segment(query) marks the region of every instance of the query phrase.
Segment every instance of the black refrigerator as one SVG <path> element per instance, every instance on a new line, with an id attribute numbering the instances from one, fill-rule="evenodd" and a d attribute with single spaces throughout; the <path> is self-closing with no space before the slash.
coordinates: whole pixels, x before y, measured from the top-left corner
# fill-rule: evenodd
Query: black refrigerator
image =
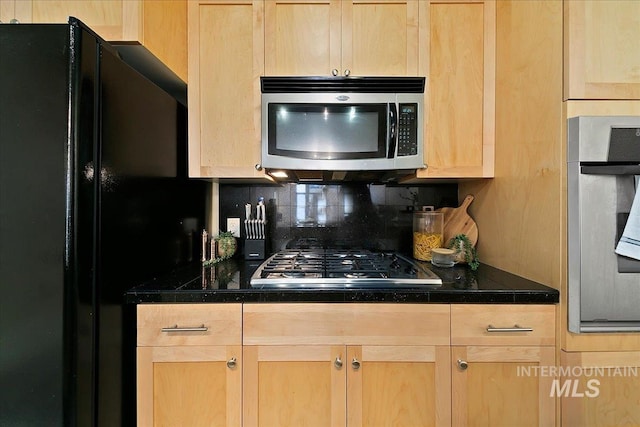
<path id="1" fill-rule="evenodd" d="M 145 75 L 125 61 L 117 49 L 72 17 L 67 24 L 0 24 L 0 426 L 106 426 L 135 425 L 135 307 L 123 304 L 125 290 L 197 259 L 197 231 L 203 228 L 207 183 L 186 178 L 186 107 L 175 93 L 171 94 L 154 76 Z"/>

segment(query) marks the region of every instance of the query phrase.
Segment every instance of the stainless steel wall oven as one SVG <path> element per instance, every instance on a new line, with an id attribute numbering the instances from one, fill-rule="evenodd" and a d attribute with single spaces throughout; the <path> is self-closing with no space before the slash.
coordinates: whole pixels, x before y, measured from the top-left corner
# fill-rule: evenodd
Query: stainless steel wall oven
<path id="1" fill-rule="evenodd" d="M 631 215 L 633 203 L 640 203 L 640 196 L 636 196 L 640 175 L 640 116 L 583 116 L 568 119 L 567 184 L 568 271 L 569 330 L 576 333 L 589 332 L 627 332 L 640 331 L 640 260 L 620 255 L 614 252 L 626 226 L 640 228 L 640 216 Z"/>

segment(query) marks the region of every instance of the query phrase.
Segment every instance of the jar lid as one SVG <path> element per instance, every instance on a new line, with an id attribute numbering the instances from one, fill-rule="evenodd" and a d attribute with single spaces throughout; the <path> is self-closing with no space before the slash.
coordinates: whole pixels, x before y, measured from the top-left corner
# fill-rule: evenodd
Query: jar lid
<path id="1" fill-rule="evenodd" d="M 456 252 L 452 249 L 446 248 L 433 248 L 431 249 L 432 253 L 436 253 L 444 255 L 451 255 L 455 253 Z"/>

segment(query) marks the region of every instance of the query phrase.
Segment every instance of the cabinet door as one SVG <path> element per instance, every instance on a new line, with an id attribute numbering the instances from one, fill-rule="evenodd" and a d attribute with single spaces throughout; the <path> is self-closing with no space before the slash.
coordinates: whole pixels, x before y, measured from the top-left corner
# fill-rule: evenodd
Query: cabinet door
<path id="1" fill-rule="evenodd" d="M 241 426 L 242 346 L 176 346 L 174 347 L 139 347 L 137 351 L 137 425 L 142 426 L 211 426 Z"/>
<path id="2" fill-rule="evenodd" d="M 564 99 L 640 99 L 640 2 L 633 0 L 594 0 L 590 1 L 564 1 L 565 56 L 564 77 Z"/>
<path id="3" fill-rule="evenodd" d="M 351 75 L 355 76 L 380 75 L 417 75 L 419 51 L 418 46 L 418 18 L 419 2 L 411 0 L 403 1 L 391 0 L 293 0 L 266 0 L 265 5 L 265 75 Z"/>
<path id="4" fill-rule="evenodd" d="M 554 367 L 555 357 L 554 347 L 536 346 L 529 347 L 475 346 L 453 346 L 452 351 L 452 424 L 456 426 L 486 426 L 499 427 L 551 426 L 555 424 L 555 398 L 551 396 L 553 377 L 543 374 L 545 368 Z"/>
<path id="5" fill-rule="evenodd" d="M 332 69 L 340 70 L 341 16 L 341 0 L 265 0 L 265 75 L 330 75 Z"/>
<path id="6" fill-rule="evenodd" d="M 0 4 L 0 20 L 7 23 L 12 18 L 16 18 L 22 23 L 67 23 L 69 16 L 73 16 L 81 20 L 106 40 L 139 40 L 142 5 L 142 1 L 116 0 L 103 1 L 99 0 L 85 0 L 81 1 L 63 0 L 25 0 L 9 1 L 3 0 Z"/>
<path id="7" fill-rule="evenodd" d="M 187 0 L 144 0 L 143 3 L 141 36 L 138 40 L 151 52 L 186 83 L 188 77 L 187 72 L 188 67 L 187 50 Z"/>
<path id="8" fill-rule="evenodd" d="M 568 427 L 582 427 L 640 425 L 640 352 L 635 351 L 627 352 L 593 352 L 561 353 L 561 363 L 563 374 L 556 389 L 556 395 L 561 396 L 562 416 L 562 425 Z"/>
<path id="9" fill-rule="evenodd" d="M 392 425 L 413 426 L 451 426 L 451 407 L 450 346 L 348 346 L 345 364 L 347 375 L 347 426 L 352 427 Z"/>
<path id="10" fill-rule="evenodd" d="M 170 68 L 183 80 L 187 81 L 187 0 L 112 0 L 108 1 L 86 0 L 81 1 L 65 0 L 0 0 L 0 21 L 7 22 L 14 18 L 23 23 L 67 23 L 69 15 L 78 18 L 99 34 L 103 38 L 109 41 L 117 40 L 138 41 Z"/>
<path id="11" fill-rule="evenodd" d="M 426 16 L 427 29 L 421 38 L 421 49 L 429 52 L 428 57 L 420 65 L 422 74 L 428 77 L 425 114 L 425 162 L 428 168 L 417 171 L 417 178 L 440 177 L 493 177 L 495 126 L 495 57 L 496 10 L 494 0 L 480 1 L 437 1 L 421 2 L 421 16 Z"/>
<path id="12" fill-rule="evenodd" d="M 265 346 L 244 346 L 244 378 L 243 391 L 244 413 L 243 422 L 244 426 L 345 426 L 345 376 L 346 364 L 344 346 Z"/>
<path id="13" fill-rule="evenodd" d="M 189 25 L 189 78 L 188 93 L 189 115 L 189 174 L 193 177 L 242 178 L 260 178 L 266 175 L 255 167 L 260 164 L 261 153 L 260 118 L 260 76 L 264 70 L 263 21 L 263 3 L 259 1 L 202 1 L 188 1 Z"/>
<path id="14" fill-rule="evenodd" d="M 403 1 L 375 0 L 351 0 L 342 2 L 342 38 L 341 73 L 346 75 L 369 76 L 373 75 L 388 76 L 413 76 L 418 75 L 418 67 L 419 57 L 422 53 L 418 46 L 419 38 L 419 2 L 412 0 Z"/>

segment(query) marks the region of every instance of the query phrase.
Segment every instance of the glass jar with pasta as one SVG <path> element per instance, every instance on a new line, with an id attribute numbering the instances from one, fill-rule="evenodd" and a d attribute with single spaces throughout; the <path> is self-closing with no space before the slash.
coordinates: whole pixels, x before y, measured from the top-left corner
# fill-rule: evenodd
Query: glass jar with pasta
<path id="1" fill-rule="evenodd" d="M 418 260 L 425 261 L 430 261 L 432 258 L 431 250 L 434 248 L 443 247 L 443 214 L 440 212 L 434 212 L 432 206 L 423 207 L 423 210 L 414 212 L 413 225 L 413 257 Z"/>

